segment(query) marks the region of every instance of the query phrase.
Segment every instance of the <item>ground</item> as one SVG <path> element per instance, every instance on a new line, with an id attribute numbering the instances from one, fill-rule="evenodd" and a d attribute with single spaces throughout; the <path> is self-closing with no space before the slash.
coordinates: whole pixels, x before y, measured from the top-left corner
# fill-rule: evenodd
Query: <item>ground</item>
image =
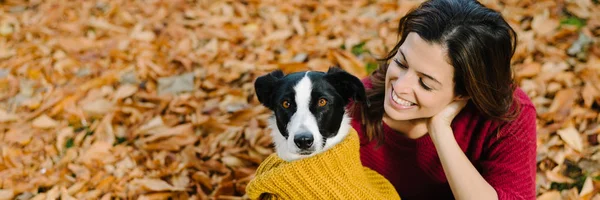
<path id="1" fill-rule="evenodd" d="M 259 163 L 273 152 L 266 122 L 270 112 L 259 104 L 254 94 L 253 79 L 278 67 L 287 72 L 307 69 L 324 70 L 336 64 L 362 78 L 377 66 L 374 58 L 383 56 L 395 44 L 398 19 L 421 1 L 327 0 L 321 2 L 300 0 L 282 1 L 161 1 L 157 0 L 133 1 L 0 0 L 0 189 L 0 199 L 41 199 L 45 198 L 78 199 L 144 198 L 153 199 L 244 199 L 244 189 Z M 518 34 L 518 46 L 513 61 L 517 84 L 527 93 L 536 106 L 538 130 L 538 199 L 600 199 L 600 153 L 599 149 L 600 117 L 600 5 L 597 0 L 564 0 L 548 1 L 486 0 L 481 2 L 503 14 Z"/>

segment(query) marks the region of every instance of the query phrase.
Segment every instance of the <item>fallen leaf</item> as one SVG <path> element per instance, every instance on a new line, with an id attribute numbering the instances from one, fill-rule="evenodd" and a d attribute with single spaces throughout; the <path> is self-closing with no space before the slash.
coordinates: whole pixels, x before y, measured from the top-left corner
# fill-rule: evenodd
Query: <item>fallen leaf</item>
<path id="1" fill-rule="evenodd" d="M 544 193 L 536 198 L 536 200 L 561 200 L 562 198 L 560 192 L 556 191 L 551 191 Z"/>
<path id="2" fill-rule="evenodd" d="M 107 142 L 99 141 L 100 142 L 96 142 L 85 151 L 78 159 L 79 162 L 84 163 L 89 165 L 90 164 L 94 161 L 98 161 L 105 164 L 107 163 L 111 163 L 115 160 L 114 159 L 110 152 L 112 145 L 112 144 Z"/>
<path id="3" fill-rule="evenodd" d="M 120 86 L 118 90 L 116 92 L 113 98 L 116 100 L 126 98 L 132 95 L 136 92 L 137 92 L 138 88 L 137 86 L 130 84 L 123 84 L 125 85 Z"/>
<path id="4" fill-rule="evenodd" d="M 132 181 L 132 184 L 137 184 L 150 191 L 184 191 L 184 188 L 178 188 L 171 185 L 164 181 L 159 179 L 154 179 L 146 178 L 144 179 L 137 179 Z"/>
<path id="5" fill-rule="evenodd" d="M 556 30 L 560 24 L 558 20 L 549 18 L 547 17 L 549 16 L 540 14 L 541 15 L 538 15 L 534 16 L 533 20 L 531 23 L 532 28 L 535 32 L 537 34 L 541 36 L 545 36 L 550 34 L 551 33 Z"/>
<path id="6" fill-rule="evenodd" d="M 578 151 L 578 152 L 582 152 L 583 150 L 583 142 L 579 132 L 573 127 L 572 126 L 570 127 L 558 130 L 557 133 L 562 139 L 564 141 L 572 148 Z"/>
<path id="7" fill-rule="evenodd" d="M 571 109 L 572 106 L 575 101 L 576 97 L 577 97 L 576 92 L 574 89 L 564 89 L 566 90 L 562 90 L 558 91 L 548 111 L 548 115 L 552 116 L 555 121 L 561 121 L 567 118 Z"/>
<path id="8" fill-rule="evenodd" d="M 14 198 L 14 191 L 11 189 L 0 189 L 0 200 L 9 200 Z"/>
<path id="9" fill-rule="evenodd" d="M 17 115 L 10 113 L 8 113 L 4 110 L 0 109 L 0 123 L 3 123 L 17 121 L 18 118 Z"/>
<path id="10" fill-rule="evenodd" d="M 113 107 L 113 103 L 112 103 L 108 100 L 101 98 L 102 99 L 97 99 L 91 102 L 82 105 L 82 109 L 87 115 L 94 116 L 100 116 L 105 114 L 108 112 L 110 112 L 112 107 Z"/>
<path id="11" fill-rule="evenodd" d="M 349 73 L 361 79 L 367 76 L 365 65 L 362 61 L 358 60 L 355 56 L 345 51 L 337 50 L 330 50 L 330 55 L 339 63 L 340 67 Z"/>
<path id="12" fill-rule="evenodd" d="M 43 129 L 49 129 L 58 126 L 58 122 L 55 120 L 44 114 L 34 119 L 32 123 L 33 127 Z"/>
<path id="13" fill-rule="evenodd" d="M 158 80 L 158 95 L 171 94 L 175 94 L 183 92 L 190 92 L 194 90 L 194 74 L 192 73 L 187 73 L 177 76 L 166 77 L 160 78 Z"/>
<path id="14" fill-rule="evenodd" d="M 593 193 L 594 189 L 593 183 L 591 177 L 587 177 L 584 183 L 580 193 L 579 192 L 579 197 L 581 198 L 585 198 L 589 199 Z"/>

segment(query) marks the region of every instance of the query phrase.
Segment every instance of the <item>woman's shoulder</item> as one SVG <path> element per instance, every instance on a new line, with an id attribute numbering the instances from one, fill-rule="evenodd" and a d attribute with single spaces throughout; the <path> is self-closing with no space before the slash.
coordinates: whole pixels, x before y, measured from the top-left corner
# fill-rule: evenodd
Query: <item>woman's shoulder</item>
<path id="1" fill-rule="evenodd" d="M 515 100 L 514 102 L 520 105 L 521 106 L 527 106 L 531 107 L 535 109 L 535 108 L 530 98 L 529 97 L 521 88 L 517 87 L 516 86 L 514 93 L 513 91 L 513 96 Z"/>
<path id="2" fill-rule="evenodd" d="M 510 136 L 519 135 L 519 137 L 535 137 L 536 131 L 535 132 L 536 122 L 536 110 L 532 102 L 528 96 L 524 91 L 517 87 L 513 94 L 513 109 L 517 109 L 517 116 L 512 120 L 502 122 L 484 117 L 482 113 L 480 113 L 474 105 L 470 104 L 455 118 L 453 129 L 461 129 L 457 131 L 462 131 L 462 129 L 469 130 L 471 126 L 482 127 L 486 127 L 484 128 L 476 129 L 479 134 L 483 134 L 486 137 L 499 138 L 496 136 Z"/>
<path id="3" fill-rule="evenodd" d="M 503 138 L 507 138 L 514 137 L 530 141 L 535 140 L 536 136 L 536 118 L 537 116 L 535 107 L 528 95 L 521 89 L 518 86 L 513 93 L 513 108 L 517 109 L 517 116 L 512 120 L 506 122 L 498 123 L 498 139 Z"/>

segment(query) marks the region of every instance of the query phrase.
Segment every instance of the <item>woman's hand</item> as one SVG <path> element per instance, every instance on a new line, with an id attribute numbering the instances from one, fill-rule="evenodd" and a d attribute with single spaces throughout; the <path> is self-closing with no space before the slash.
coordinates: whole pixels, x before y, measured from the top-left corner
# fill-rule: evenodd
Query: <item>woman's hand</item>
<path id="1" fill-rule="evenodd" d="M 429 119 L 427 125 L 430 136 L 435 146 L 450 187 L 456 199 L 498 199 L 497 192 L 483 177 L 472 164 L 460 147 L 455 139 L 453 131 L 451 127 L 451 123 L 461 110 L 466 106 L 468 99 L 462 99 L 453 101 L 437 114 Z"/>
<path id="2" fill-rule="evenodd" d="M 427 123 L 430 134 L 434 129 L 449 128 L 450 128 L 450 126 L 452 121 L 456 116 L 466 105 L 468 101 L 468 97 L 467 99 L 456 100 L 452 102 L 448 105 L 441 111 L 437 114 L 430 118 L 429 117 L 428 124 Z"/>

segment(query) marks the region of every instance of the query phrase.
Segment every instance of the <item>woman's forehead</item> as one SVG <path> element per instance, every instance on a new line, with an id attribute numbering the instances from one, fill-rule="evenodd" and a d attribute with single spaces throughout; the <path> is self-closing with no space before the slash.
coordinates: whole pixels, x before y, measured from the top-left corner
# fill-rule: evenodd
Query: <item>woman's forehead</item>
<path id="1" fill-rule="evenodd" d="M 395 57 L 402 60 L 411 67 L 420 72 L 432 76 L 442 82 L 451 81 L 454 74 L 454 67 L 447 62 L 447 56 L 445 48 L 439 44 L 425 41 L 417 33 L 410 33 L 404 42 L 400 47 Z"/>

